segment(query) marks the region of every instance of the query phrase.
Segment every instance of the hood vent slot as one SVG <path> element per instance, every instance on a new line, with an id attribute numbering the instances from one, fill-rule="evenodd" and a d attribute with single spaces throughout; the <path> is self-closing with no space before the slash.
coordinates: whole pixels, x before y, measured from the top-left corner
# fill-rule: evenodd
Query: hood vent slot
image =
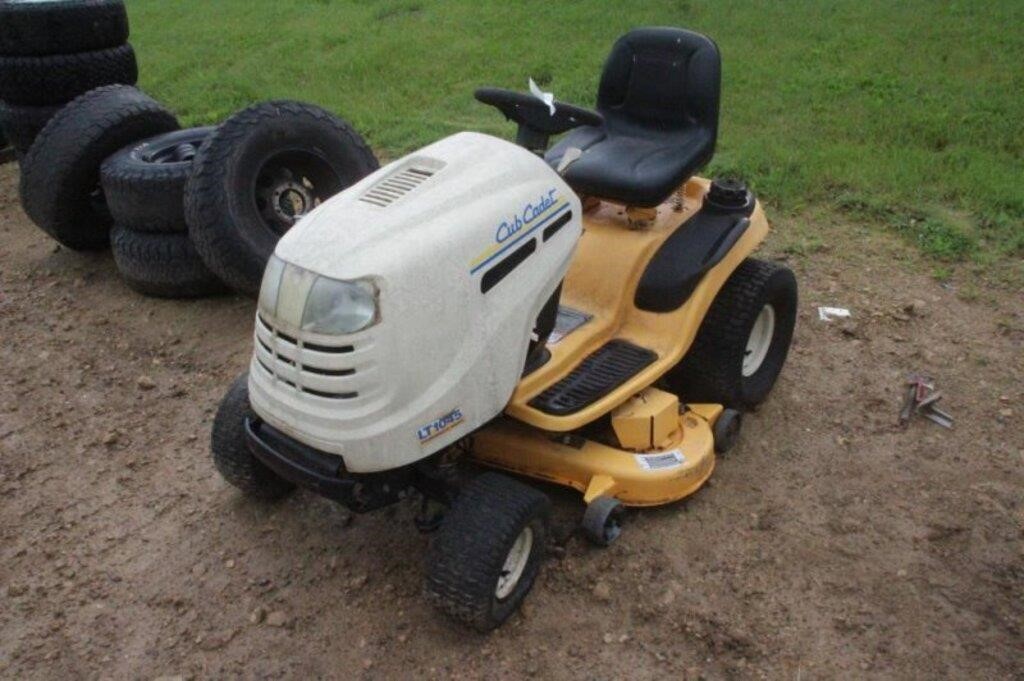
<path id="1" fill-rule="evenodd" d="M 414 190 L 433 175 L 436 171 L 418 166 L 409 166 L 390 175 L 372 186 L 359 200 L 385 209 L 391 204 Z"/>

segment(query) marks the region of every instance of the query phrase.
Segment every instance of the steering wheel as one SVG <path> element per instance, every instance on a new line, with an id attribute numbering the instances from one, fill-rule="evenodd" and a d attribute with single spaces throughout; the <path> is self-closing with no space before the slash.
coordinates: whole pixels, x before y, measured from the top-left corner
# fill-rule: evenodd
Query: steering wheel
<path id="1" fill-rule="evenodd" d="M 487 87 L 475 90 L 475 98 L 482 103 L 496 107 L 509 119 L 518 124 L 517 143 L 532 151 L 542 153 L 547 147 L 550 136 L 562 133 L 580 126 L 602 126 L 605 122 L 603 116 L 595 111 L 557 101 L 553 102 L 555 109 L 553 114 L 545 102 L 533 95 L 504 89 Z"/>

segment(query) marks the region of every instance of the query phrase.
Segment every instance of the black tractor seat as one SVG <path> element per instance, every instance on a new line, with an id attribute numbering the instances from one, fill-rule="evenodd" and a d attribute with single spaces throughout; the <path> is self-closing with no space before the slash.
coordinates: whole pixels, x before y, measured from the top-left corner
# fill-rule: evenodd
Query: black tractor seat
<path id="1" fill-rule="evenodd" d="M 630 32 L 616 42 L 605 65 L 598 92 L 597 109 L 606 120 L 602 127 L 581 127 L 568 134 L 546 153 L 545 159 L 556 168 L 569 148 L 579 148 L 583 153 L 562 174 L 577 193 L 638 207 L 655 207 L 712 158 L 717 137 L 720 93 L 720 54 L 714 42 L 701 34 L 677 28 L 641 28 Z"/>

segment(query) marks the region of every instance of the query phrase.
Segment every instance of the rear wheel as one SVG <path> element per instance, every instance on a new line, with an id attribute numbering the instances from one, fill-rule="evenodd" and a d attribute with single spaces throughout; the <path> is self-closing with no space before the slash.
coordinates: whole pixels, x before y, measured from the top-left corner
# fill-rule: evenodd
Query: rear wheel
<path id="1" fill-rule="evenodd" d="M 284 497 L 294 489 L 294 485 L 276 475 L 252 455 L 246 443 L 245 428 L 245 419 L 256 417 L 249 404 L 248 383 L 248 371 L 239 376 L 231 386 L 217 411 L 211 436 L 211 452 L 215 466 L 224 479 L 250 497 L 263 500 L 275 500 Z"/>
<path id="2" fill-rule="evenodd" d="M 748 258 L 733 272 L 712 304 L 687 355 L 667 376 L 669 387 L 688 401 L 718 403 L 735 408 L 751 408 L 761 403 L 772 389 L 785 362 L 792 339 L 797 309 L 797 284 L 793 273 L 782 265 Z"/>
<path id="3" fill-rule="evenodd" d="M 479 631 L 487 631 L 498 627 L 514 613 L 531 588 L 539 571 L 546 549 L 550 503 L 546 495 L 535 489 L 500 474 L 485 473 L 466 485 L 446 516 L 428 552 L 426 567 L 426 594 L 431 601 L 450 616 Z"/>

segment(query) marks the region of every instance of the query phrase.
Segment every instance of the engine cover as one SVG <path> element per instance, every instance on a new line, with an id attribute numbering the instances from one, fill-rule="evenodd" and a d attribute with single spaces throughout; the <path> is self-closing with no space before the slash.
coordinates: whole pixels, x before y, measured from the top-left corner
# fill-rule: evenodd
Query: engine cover
<path id="1" fill-rule="evenodd" d="M 540 158 L 518 146 L 491 136 L 469 132 L 453 135 L 386 166 L 315 209 L 281 239 L 274 253 L 292 268 L 340 280 L 371 279 L 378 292 L 378 322 L 360 332 L 339 337 L 305 333 L 293 317 L 259 314 L 249 382 L 251 404 L 258 415 L 277 429 L 316 449 L 340 455 L 351 472 L 373 472 L 400 467 L 424 458 L 468 434 L 502 412 L 521 376 L 535 319 L 564 276 L 581 232 L 580 201 L 565 182 Z M 282 277 L 281 288 L 289 281 L 308 281 L 308 276 Z"/>

